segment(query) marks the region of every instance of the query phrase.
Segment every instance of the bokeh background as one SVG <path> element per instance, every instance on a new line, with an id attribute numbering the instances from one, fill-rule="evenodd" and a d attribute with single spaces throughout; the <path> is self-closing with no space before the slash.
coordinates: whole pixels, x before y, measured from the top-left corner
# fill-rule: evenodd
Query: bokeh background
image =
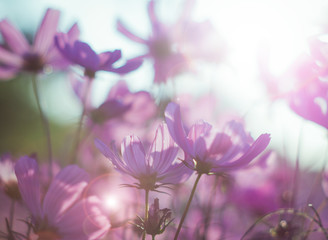
<path id="1" fill-rule="evenodd" d="M 321 167 L 328 143 L 326 130 L 314 123 L 302 119 L 292 112 L 284 100 L 272 101 L 261 75 L 260 66 L 263 55 L 273 76 L 280 78 L 279 86 L 287 91 L 291 78 L 282 77 L 298 58 L 308 51 L 307 44 L 309 37 L 325 30 L 328 26 L 328 1 L 319 0 L 203 0 L 197 2 L 192 16 L 195 21 L 210 20 L 219 34 L 218 45 L 224 57 L 220 63 L 208 64 L 200 62 L 197 66 L 197 74 L 181 74 L 174 79 L 174 88 L 180 94 L 190 93 L 199 96 L 210 92 L 218 97 L 220 107 L 245 117 L 247 128 L 255 137 L 264 131 L 272 134 L 271 148 L 278 150 L 293 161 L 299 153 L 302 166 L 315 169 Z M 26 34 L 31 41 L 47 8 L 53 8 L 61 10 L 60 30 L 65 31 L 76 21 L 81 29 L 81 40 L 87 42 L 98 52 L 108 50 L 121 49 L 126 60 L 146 52 L 144 46 L 132 42 L 116 30 L 116 22 L 119 18 L 135 33 L 146 38 L 150 34 L 151 28 L 147 14 L 147 0 L 28 0 L 0 0 L 0 19 L 7 18 Z M 46 155 L 44 135 L 32 90 L 31 80 L 26 76 L 21 75 L 12 81 L 0 81 L 0 153 L 9 152 L 18 156 L 31 153 L 37 148 L 40 155 Z M 67 80 L 68 76 L 62 73 L 46 76 L 41 85 L 42 104 L 50 119 L 55 156 L 58 160 L 64 162 L 69 150 L 65 148 L 76 127 L 81 111 L 81 107 Z M 163 86 L 153 86 L 153 71 L 151 62 L 145 61 L 142 67 L 124 77 L 132 91 L 143 90 L 150 91 L 155 97 L 159 95 Z M 100 104 L 104 99 L 109 89 L 122 78 L 110 73 L 102 73 L 97 76 L 93 92 L 95 106 Z M 182 11 L 183 0 L 159 0 L 155 8 L 163 22 L 174 22 Z M 165 88 L 168 92 L 171 86 L 169 82 Z"/>

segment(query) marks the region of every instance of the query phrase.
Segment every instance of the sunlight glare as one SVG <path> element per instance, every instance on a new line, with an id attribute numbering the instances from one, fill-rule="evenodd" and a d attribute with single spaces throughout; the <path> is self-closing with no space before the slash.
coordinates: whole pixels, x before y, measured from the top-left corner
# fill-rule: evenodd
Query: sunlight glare
<path id="1" fill-rule="evenodd" d="M 113 195 L 109 195 L 104 198 L 104 204 L 106 207 L 107 208 L 111 210 L 117 210 L 119 207 L 119 201 L 117 197 Z"/>

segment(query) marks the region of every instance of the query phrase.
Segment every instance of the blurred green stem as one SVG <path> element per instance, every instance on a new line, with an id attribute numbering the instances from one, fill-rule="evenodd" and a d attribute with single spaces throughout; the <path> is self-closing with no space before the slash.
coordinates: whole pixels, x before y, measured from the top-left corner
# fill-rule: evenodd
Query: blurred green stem
<path id="1" fill-rule="evenodd" d="M 196 188 L 202 175 L 202 174 L 199 173 L 196 179 L 190 195 L 189 199 L 187 203 L 186 208 L 183 214 L 179 224 L 175 235 L 174 240 L 177 240 L 183 223 L 187 214 L 192 201 L 193 197 L 195 193 Z"/>
<path id="2" fill-rule="evenodd" d="M 10 229 L 13 229 L 13 222 L 15 209 L 15 205 L 16 201 L 14 200 L 12 200 L 10 207 L 9 223 Z"/>
<path id="3" fill-rule="evenodd" d="M 86 113 L 87 107 L 87 102 L 89 95 L 89 93 L 93 79 L 87 79 L 86 86 L 84 92 L 82 96 L 82 111 L 78 125 L 78 128 L 76 132 L 72 153 L 70 161 L 72 164 L 77 162 L 77 153 L 79 148 L 81 135 L 83 122 L 84 117 Z"/>
<path id="4" fill-rule="evenodd" d="M 45 132 L 48 151 L 49 171 L 49 175 L 51 179 L 53 177 L 52 168 L 52 151 L 51 142 L 50 129 L 49 122 L 45 114 L 42 109 L 41 104 L 39 93 L 39 89 L 37 75 L 35 74 L 33 75 L 32 76 L 32 81 L 34 94 L 36 99 L 37 105 L 41 119 Z"/>
<path id="5" fill-rule="evenodd" d="M 148 201 L 149 197 L 149 190 L 147 189 L 145 189 L 145 211 L 144 226 L 145 226 L 148 220 L 148 211 L 149 199 Z M 144 229 L 143 235 L 142 239 L 145 240 L 146 238 L 146 229 Z"/>

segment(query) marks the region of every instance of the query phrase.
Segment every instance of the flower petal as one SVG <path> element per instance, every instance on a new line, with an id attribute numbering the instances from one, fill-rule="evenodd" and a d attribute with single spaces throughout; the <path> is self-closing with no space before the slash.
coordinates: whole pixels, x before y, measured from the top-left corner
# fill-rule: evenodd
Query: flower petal
<path id="1" fill-rule="evenodd" d="M 61 240 L 69 240 L 76 239 L 83 240 L 96 239 L 100 239 L 107 232 L 110 227 L 109 221 L 101 211 L 101 203 L 97 197 L 92 196 L 77 203 L 62 216 L 56 226 L 58 228 L 58 232 L 61 237 Z"/>
<path id="2" fill-rule="evenodd" d="M 61 217 L 72 205 L 75 202 L 80 198 L 82 193 L 84 189 L 88 183 L 89 177 L 87 173 L 76 165 L 70 165 L 61 170 L 55 177 L 52 182 L 44 199 L 43 207 L 43 211 L 52 225 L 56 225 Z"/>
<path id="3" fill-rule="evenodd" d="M 30 50 L 30 46 L 24 35 L 18 30 L 8 21 L 5 19 L 0 22 L 0 31 L 1 33 L 3 38 L 8 45 L 11 50 L 16 53 L 20 55 L 22 55 Z"/>
<path id="4" fill-rule="evenodd" d="M 131 170 L 125 165 L 117 154 L 116 151 L 114 152 L 109 149 L 109 147 L 104 144 L 101 140 L 97 139 L 95 139 L 95 145 L 102 154 L 111 161 L 114 166 L 119 172 L 128 174 L 132 174 L 134 173 L 129 171 Z M 115 146 L 114 143 L 113 145 Z"/>
<path id="5" fill-rule="evenodd" d="M 121 145 L 121 149 L 123 158 L 127 166 L 138 176 L 149 173 L 148 172 L 148 167 L 146 163 L 145 155 L 143 146 L 139 138 L 133 135 L 129 136 L 126 136 Z"/>
<path id="6" fill-rule="evenodd" d="M 261 134 L 256 140 L 241 157 L 236 160 L 232 162 L 227 161 L 220 164 L 219 164 L 213 168 L 214 170 L 225 171 L 234 170 L 245 166 L 250 163 L 250 162 L 262 152 L 263 152 L 268 145 L 270 141 L 270 134 Z"/>
<path id="7" fill-rule="evenodd" d="M 200 120 L 192 126 L 188 134 L 188 139 L 190 139 L 193 144 L 193 155 L 191 155 L 200 159 L 198 160 L 202 160 L 205 159 L 206 155 L 207 155 L 210 148 L 211 141 L 206 141 L 206 139 L 208 139 L 212 140 L 210 136 L 212 126 L 208 123 L 202 120 Z"/>
<path id="8" fill-rule="evenodd" d="M 79 41 L 75 41 L 74 44 L 73 48 L 73 52 L 74 56 L 73 61 L 74 62 L 89 70 L 95 71 L 100 70 L 99 67 L 100 61 L 98 56 L 87 43 Z"/>
<path id="9" fill-rule="evenodd" d="M 155 137 L 153 141 L 149 151 L 150 151 L 147 157 L 148 164 L 159 174 L 167 170 L 172 164 L 176 157 L 178 152 L 178 148 L 175 145 L 174 141 L 171 137 L 168 130 L 167 126 L 165 123 L 161 123 L 158 127 L 156 131 Z"/>
<path id="10" fill-rule="evenodd" d="M 0 68 L 0 80 L 9 80 L 16 76 L 16 75 L 18 71 L 19 70 L 15 68 L 1 67 Z"/>
<path id="11" fill-rule="evenodd" d="M 194 171 L 193 169 L 189 168 L 184 164 L 186 163 L 178 163 L 180 164 L 175 164 L 170 166 L 166 171 L 157 176 L 159 182 L 164 183 L 174 184 L 183 182 L 187 180 L 191 175 Z"/>
<path id="12" fill-rule="evenodd" d="M 4 64 L 5 65 L 7 65 L 19 68 L 20 67 L 21 67 L 23 63 L 23 59 L 18 55 L 11 52 L 1 47 L 0 48 L 0 62 Z"/>
<path id="13" fill-rule="evenodd" d="M 192 155 L 193 155 L 192 146 L 192 141 L 188 140 L 184 129 L 182 123 L 180 111 L 180 106 L 175 103 L 172 102 L 167 105 L 165 112 L 165 120 L 168 127 L 169 133 L 170 131 L 171 136 L 174 140 L 187 154 Z"/>
<path id="14" fill-rule="evenodd" d="M 143 39 L 130 32 L 119 19 L 117 22 L 117 30 L 130 39 L 135 42 L 143 44 L 146 44 L 146 40 Z"/>
<path id="15" fill-rule="evenodd" d="M 59 23 L 60 12 L 57 10 L 51 9 L 47 9 L 47 11 L 37 32 L 35 36 L 34 44 L 34 48 L 37 52 L 41 54 L 45 54 L 53 44 L 54 42 L 54 37 L 57 31 L 58 21 Z"/>
<path id="16" fill-rule="evenodd" d="M 121 57 L 121 50 L 116 50 L 112 52 L 110 52 L 110 51 L 99 54 L 100 64 L 100 65 L 103 70 L 107 69 L 111 69 L 112 68 L 112 64 L 119 60 Z"/>
<path id="17" fill-rule="evenodd" d="M 143 61 L 144 60 L 138 59 L 134 59 L 132 60 L 128 60 L 123 66 L 116 68 L 110 67 L 112 68 L 105 68 L 101 70 L 103 70 L 112 72 L 122 74 L 128 73 L 137 69 L 142 65 Z"/>
<path id="18" fill-rule="evenodd" d="M 28 209 L 31 213 L 34 219 L 36 219 L 39 217 L 43 217 L 41 208 L 40 195 L 39 169 L 36 160 L 27 156 L 25 156 L 20 158 L 17 162 L 15 166 L 15 173 L 18 181 L 18 185 L 22 198 Z"/>

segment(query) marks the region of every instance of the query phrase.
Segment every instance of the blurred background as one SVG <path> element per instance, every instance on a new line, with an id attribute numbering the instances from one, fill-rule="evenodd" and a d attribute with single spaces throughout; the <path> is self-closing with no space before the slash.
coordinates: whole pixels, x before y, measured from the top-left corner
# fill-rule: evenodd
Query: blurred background
<path id="1" fill-rule="evenodd" d="M 174 78 L 174 88 L 177 94 L 191 94 L 200 96 L 211 93 L 218 97 L 220 107 L 244 117 L 249 131 L 255 137 L 264 132 L 272 133 L 271 148 L 276 149 L 294 161 L 300 152 L 302 166 L 309 168 L 320 168 L 328 145 L 326 129 L 312 122 L 304 120 L 289 109 L 284 100 L 273 101 L 263 79 L 260 62 L 264 60 L 271 75 L 283 80 L 278 83 L 280 88 L 289 90 L 288 78 L 282 78 L 295 61 L 308 51 L 308 38 L 326 30 L 328 21 L 327 13 L 328 1 L 318 0 L 202 0 L 197 2 L 191 15 L 195 22 L 210 21 L 220 37 L 218 41 L 218 52 L 222 51 L 223 60 L 214 64 L 199 62 L 196 73 L 181 74 Z M 81 40 L 87 42 L 98 52 L 117 49 L 121 49 L 124 60 L 146 53 L 145 46 L 131 41 L 116 30 L 116 23 L 119 18 L 136 35 L 146 38 L 151 34 L 151 26 L 147 12 L 148 0 L 95 0 L 91 1 L 71 0 L 0 0 L 0 19 L 7 18 L 32 41 L 34 35 L 47 8 L 53 8 L 61 10 L 60 31 L 67 31 L 72 24 L 77 22 L 81 31 Z M 22 75 L 13 80 L 0 82 L 0 154 L 8 152 L 18 156 L 28 154 L 44 145 L 44 135 L 32 90 L 31 80 L 26 75 Z M 67 74 L 57 73 L 46 77 L 41 86 L 42 104 L 50 119 L 55 156 L 59 159 L 67 154 L 65 142 L 69 140 L 69 134 L 74 132 L 81 113 L 81 107 L 70 86 Z M 150 61 L 146 60 L 140 68 L 124 77 L 132 91 L 147 90 L 157 97 L 162 86 L 153 86 L 154 71 Z M 184 9 L 183 0 L 156 0 L 156 11 L 162 22 L 174 23 Z M 94 84 L 94 104 L 98 105 L 104 100 L 109 89 L 122 78 L 110 73 L 99 73 Z M 168 91 L 173 89 L 169 82 L 164 88 Z M 46 154 L 46 148 L 38 154 Z"/>

